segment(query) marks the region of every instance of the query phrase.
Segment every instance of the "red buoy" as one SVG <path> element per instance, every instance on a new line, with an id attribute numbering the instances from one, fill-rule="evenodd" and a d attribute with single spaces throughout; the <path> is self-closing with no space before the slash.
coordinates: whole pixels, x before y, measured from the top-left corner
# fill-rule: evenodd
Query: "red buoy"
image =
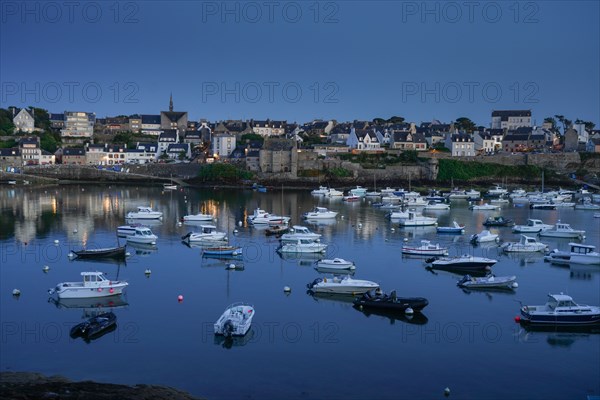
<path id="1" fill-rule="evenodd" d="M 183 301 L 183 295 L 179 295 L 178 297 L 178 301 L 181 302 Z"/>
<path id="2" fill-rule="evenodd" d="M 521 318 L 520 316 L 516 316 L 514 319 L 514 320 L 516 323 L 520 323 L 521 319 Z"/>

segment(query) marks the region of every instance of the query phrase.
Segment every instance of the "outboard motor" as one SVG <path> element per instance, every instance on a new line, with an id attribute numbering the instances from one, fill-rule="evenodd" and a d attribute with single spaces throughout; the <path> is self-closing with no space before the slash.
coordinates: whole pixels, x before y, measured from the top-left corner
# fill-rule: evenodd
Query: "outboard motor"
<path id="1" fill-rule="evenodd" d="M 228 320 L 224 323 L 223 328 L 223 333 L 225 337 L 231 337 L 233 333 L 234 329 L 234 326 L 232 321 L 230 320 Z"/>
<path id="2" fill-rule="evenodd" d="M 311 283 L 307 284 L 307 288 L 310 289 L 312 288 L 319 283 L 323 281 L 322 280 L 321 278 L 317 278 Z"/>
<path id="3" fill-rule="evenodd" d="M 192 233 L 193 232 L 189 232 L 189 233 L 181 237 L 182 240 L 187 240 L 185 239 L 189 238 Z"/>

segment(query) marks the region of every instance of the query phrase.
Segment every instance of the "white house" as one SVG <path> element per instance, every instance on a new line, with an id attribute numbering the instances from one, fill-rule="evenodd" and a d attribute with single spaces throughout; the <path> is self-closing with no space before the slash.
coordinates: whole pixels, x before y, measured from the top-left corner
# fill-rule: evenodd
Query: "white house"
<path id="1" fill-rule="evenodd" d="M 236 146 L 236 139 L 235 135 L 225 134 L 215 134 L 211 143 L 211 151 L 213 156 L 221 158 L 229 156 L 234 150 Z"/>
<path id="2" fill-rule="evenodd" d="M 20 131 L 28 133 L 32 133 L 35 129 L 34 124 L 34 119 L 33 110 L 28 110 L 22 107 L 15 116 L 14 114 L 13 123 L 15 126 L 15 131 Z M 13 113 L 15 113 L 17 109 L 13 108 Z"/>
<path id="3" fill-rule="evenodd" d="M 166 151 L 167 156 L 172 159 L 179 159 L 184 158 L 189 159 L 191 156 L 191 151 L 190 144 L 186 143 L 175 143 L 169 145 Z"/>
<path id="4" fill-rule="evenodd" d="M 486 132 L 475 132 L 473 137 L 474 143 L 474 150 L 478 153 L 489 154 L 493 154 L 497 149 L 501 148 L 501 143 L 497 143 L 494 137 L 490 133 Z M 497 147 L 498 144 L 500 147 Z"/>
<path id="5" fill-rule="evenodd" d="M 141 115 L 141 130 L 142 134 L 148 135 L 159 136 L 163 132 L 161 129 L 161 115 Z"/>
<path id="6" fill-rule="evenodd" d="M 158 139 L 158 150 L 159 156 L 165 153 L 170 145 L 179 143 L 179 138 L 177 130 L 166 130 L 161 133 Z"/>
<path id="7" fill-rule="evenodd" d="M 19 143 L 19 147 L 22 159 L 22 165 L 36 165 L 40 164 L 40 159 L 42 151 L 40 147 L 40 142 L 39 137 L 29 137 L 20 139 Z"/>
<path id="8" fill-rule="evenodd" d="M 451 151 L 452 156 L 456 157 L 459 156 L 474 156 L 475 154 L 474 142 L 472 137 L 467 134 L 462 133 L 458 134 L 452 134 L 447 135 L 446 140 L 445 146 Z"/>
<path id="9" fill-rule="evenodd" d="M 126 157 L 126 162 L 136 164 L 144 164 L 156 162 L 158 155 L 158 143 L 154 142 L 147 143 L 141 142 L 137 142 L 134 148 L 127 150 Z"/>
<path id="10" fill-rule="evenodd" d="M 380 143 L 375 132 L 370 129 L 358 129 L 352 128 L 349 136 L 347 141 L 347 145 L 352 149 L 361 150 L 361 151 L 368 150 L 381 150 Z"/>
<path id="11" fill-rule="evenodd" d="M 513 130 L 520 127 L 531 127 L 531 110 L 493 110 L 492 113 L 492 118 L 491 129 L 504 129 Z"/>

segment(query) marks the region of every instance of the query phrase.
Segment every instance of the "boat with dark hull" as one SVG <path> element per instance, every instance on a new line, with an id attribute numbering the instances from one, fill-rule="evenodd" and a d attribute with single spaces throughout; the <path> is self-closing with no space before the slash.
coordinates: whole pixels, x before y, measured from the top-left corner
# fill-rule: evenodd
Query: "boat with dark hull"
<path id="1" fill-rule="evenodd" d="M 426 263 L 430 263 L 432 268 L 437 269 L 459 270 L 466 271 L 485 271 L 490 269 L 493 265 L 497 263 L 497 260 L 488 258 L 465 255 L 458 257 L 442 257 L 444 258 L 433 257 L 426 260 Z"/>
<path id="2" fill-rule="evenodd" d="M 70 331 L 70 336 L 73 338 L 82 337 L 86 339 L 92 339 L 101 336 L 109 329 L 115 327 L 116 323 L 116 315 L 112 312 L 106 312 L 97 315 L 73 327 Z"/>
<path id="3" fill-rule="evenodd" d="M 505 218 L 503 216 L 500 216 L 496 217 L 488 217 L 484 223 L 483 224 L 484 226 L 489 227 L 507 227 L 514 226 L 514 224 L 513 220 Z"/>
<path id="4" fill-rule="evenodd" d="M 591 325 L 600 324 L 600 307 L 596 306 L 581 305 L 574 302 L 570 296 L 562 294 L 548 294 L 549 299 L 545 305 L 521 306 L 521 316 L 516 318 L 519 322 L 544 325 Z"/>
<path id="5" fill-rule="evenodd" d="M 104 258 L 121 259 L 125 259 L 126 255 L 126 246 L 108 248 L 90 249 L 85 249 L 77 251 L 72 250 L 71 253 L 73 253 L 75 258 L 88 259 L 99 259 Z"/>
<path id="6" fill-rule="evenodd" d="M 357 307 L 399 311 L 407 313 L 419 312 L 428 305 L 428 300 L 424 298 L 420 297 L 403 298 L 396 295 L 396 291 L 392 291 L 389 295 L 376 291 L 374 292 L 370 291 L 363 294 L 361 297 L 354 300 L 354 305 Z"/>

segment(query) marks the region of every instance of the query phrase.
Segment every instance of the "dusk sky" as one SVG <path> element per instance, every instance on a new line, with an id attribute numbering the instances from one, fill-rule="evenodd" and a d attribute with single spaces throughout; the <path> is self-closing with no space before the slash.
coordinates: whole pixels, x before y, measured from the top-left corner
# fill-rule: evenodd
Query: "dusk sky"
<path id="1" fill-rule="evenodd" d="M 272 119 L 302 122 L 317 119 L 355 120 L 398 115 L 416 123 L 436 119 L 446 123 L 464 115 L 487 127 L 492 109 L 531 109 L 538 125 L 545 117 L 560 114 L 572 120 L 579 118 L 600 124 L 600 1 L 458 2 L 345 1 L 303 2 L 266 1 L 250 2 L 135 1 L 25 2 L 3 1 L 1 6 L 0 106 L 37 106 L 59 113 L 66 110 L 93 111 L 99 117 L 123 114 L 156 114 L 168 108 L 169 96 L 172 92 L 176 111 L 188 111 L 191 119 Z"/>

